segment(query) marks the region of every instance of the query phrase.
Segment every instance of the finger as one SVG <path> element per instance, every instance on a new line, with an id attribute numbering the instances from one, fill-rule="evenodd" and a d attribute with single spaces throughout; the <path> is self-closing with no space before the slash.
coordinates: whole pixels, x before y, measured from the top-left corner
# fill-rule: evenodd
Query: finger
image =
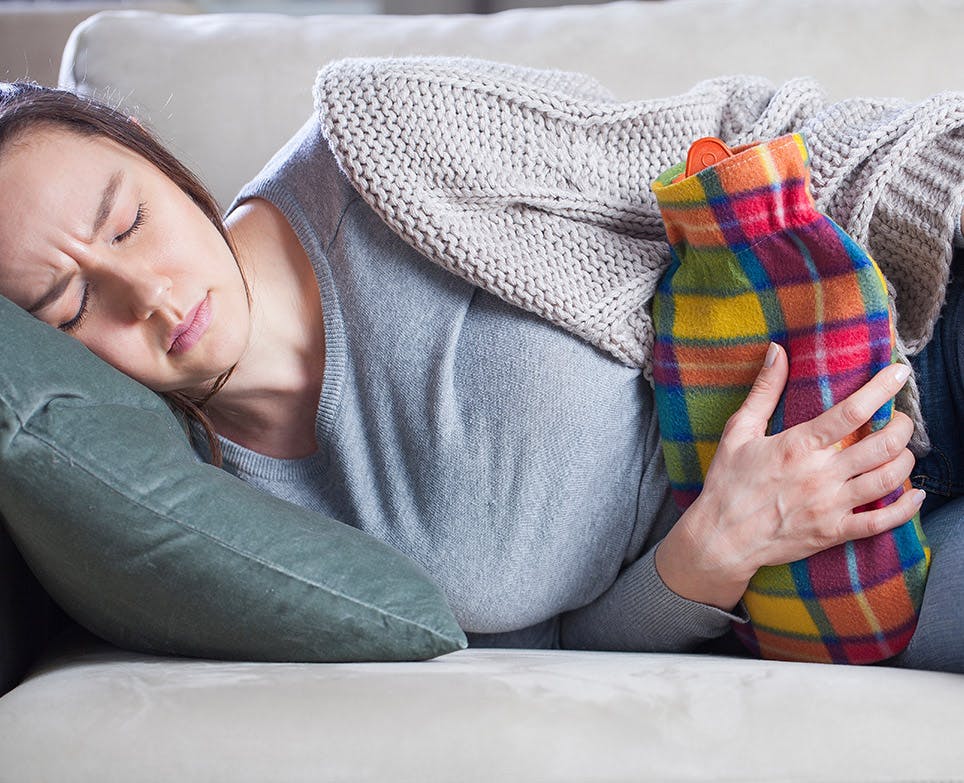
<path id="1" fill-rule="evenodd" d="M 904 449 L 893 460 L 849 480 L 845 486 L 847 493 L 847 503 L 853 509 L 876 501 L 887 496 L 902 486 L 909 477 L 916 461 L 910 450 Z"/>
<path id="2" fill-rule="evenodd" d="M 914 428 L 912 420 L 903 412 L 895 412 L 892 420 L 879 430 L 856 442 L 839 452 L 837 459 L 848 477 L 854 477 L 865 473 L 892 460 L 905 449 L 913 434 Z"/>
<path id="3" fill-rule="evenodd" d="M 878 372 L 873 378 L 846 398 L 810 421 L 805 427 L 808 431 L 808 436 L 814 439 L 813 447 L 817 449 L 826 448 L 838 442 L 855 431 L 869 420 L 877 410 L 894 397 L 909 377 L 910 369 L 907 365 L 894 363 Z"/>
<path id="4" fill-rule="evenodd" d="M 882 508 L 870 510 L 852 514 L 846 523 L 847 533 L 847 540 L 854 540 L 879 534 L 900 526 L 911 519 L 918 511 L 926 495 L 922 490 L 914 489 L 904 493 L 894 502 Z"/>
<path id="5" fill-rule="evenodd" d="M 739 429 L 753 435 L 765 435 L 767 425 L 777 406 L 786 383 L 788 374 L 788 365 L 784 349 L 777 343 L 771 341 L 764 363 L 744 401 L 730 419 L 727 429 Z"/>

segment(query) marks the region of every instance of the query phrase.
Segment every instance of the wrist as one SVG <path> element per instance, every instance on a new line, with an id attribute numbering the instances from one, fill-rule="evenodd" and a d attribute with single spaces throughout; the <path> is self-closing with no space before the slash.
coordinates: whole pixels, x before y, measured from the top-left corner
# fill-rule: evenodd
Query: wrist
<path id="1" fill-rule="evenodd" d="M 654 555 L 657 573 L 669 589 L 684 598 L 730 612 L 741 598 L 756 568 L 745 561 L 724 538 L 720 531 L 718 515 L 703 507 L 698 498 L 686 511 L 658 546 Z"/>

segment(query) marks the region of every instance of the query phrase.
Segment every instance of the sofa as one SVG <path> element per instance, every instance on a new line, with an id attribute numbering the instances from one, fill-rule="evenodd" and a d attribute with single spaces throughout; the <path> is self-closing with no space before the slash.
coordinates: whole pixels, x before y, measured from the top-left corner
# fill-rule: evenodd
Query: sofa
<path id="1" fill-rule="evenodd" d="M 960 675 L 894 669 L 751 660 L 732 651 L 668 654 L 469 648 L 420 662 L 316 663 L 223 660 L 136 653 L 100 639 L 57 607 L 12 542 L 0 532 L 0 783 L 150 781 L 413 781 L 964 781 L 964 679 Z M 588 72 L 624 99 L 670 95 L 720 73 L 758 73 L 777 81 L 799 75 L 816 76 L 835 97 L 870 94 L 915 98 L 958 87 L 964 0 L 798 0 L 677 0 L 602 5 L 510 10 L 490 15 L 366 16 L 166 15 L 135 11 L 105 12 L 77 27 L 63 53 L 61 84 L 122 106 L 150 126 L 209 184 L 222 206 L 302 122 L 310 110 L 313 75 L 322 64 L 339 57 L 420 54 L 462 55 Z"/>

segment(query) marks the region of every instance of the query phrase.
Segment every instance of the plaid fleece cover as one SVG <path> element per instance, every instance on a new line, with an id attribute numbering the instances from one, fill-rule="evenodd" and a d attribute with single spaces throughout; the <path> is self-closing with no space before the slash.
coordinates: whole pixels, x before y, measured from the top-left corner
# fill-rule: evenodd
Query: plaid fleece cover
<path id="1" fill-rule="evenodd" d="M 772 434 L 810 419 L 849 395 L 892 361 L 894 339 L 884 279 L 875 262 L 831 220 L 817 211 L 810 193 L 809 155 L 802 135 L 796 134 L 735 151 L 736 155 L 686 178 L 683 163 L 667 171 L 653 185 L 671 246 L 672 262 L 660 283 L 654 302 L 655 329 L 654 377 L 664 453 L 675 500 L 683 510 L 697 497 L 726 421 L 746 397 L 772 339 L 785 347 L 789 360 L 789 381 L 769 427 Z M 733 626 L 743 643 L 758 656 L 775 659 L 846 663 L 871 663 L 894 656 L 907 645 L 915 628 L 930 560 L 930 552 L 916 516 L 894 531 L 840 545 L 791 564 L 760 568 L 742 597 L 751 622 Z M 887 424 L 893 414 L 890 402 L 840 448 Z M 888 505 L 905 490 L 901 489 L 870 506 Z"/>

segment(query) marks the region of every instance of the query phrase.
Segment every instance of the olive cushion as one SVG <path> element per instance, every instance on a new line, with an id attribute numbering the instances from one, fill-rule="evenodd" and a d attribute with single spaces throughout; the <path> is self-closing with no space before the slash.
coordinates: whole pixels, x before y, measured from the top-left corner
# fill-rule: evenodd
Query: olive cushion
<path id="1" fill-rule="evenodd" d="M 392 548 L 351 527 L 255 490 L 234 476 L 197 460 L 183 426 L 160 397 L 100 360 L 79 343 L 0 297 L 0 515 L 11 540 L 46 591 L 74 620 L 113 644 L 138 651 L 226 659 L 311 662 L 426 659 L 465 647 L 467 642 L 440 590 L 420 567 Z M 14 612 L 0 612 L 3 636 L 14 629 Z M 22 569 L 15 553 L 0 549 L 3 557 Z M 16 662 L 0 662 L 1 673 Z"/>

